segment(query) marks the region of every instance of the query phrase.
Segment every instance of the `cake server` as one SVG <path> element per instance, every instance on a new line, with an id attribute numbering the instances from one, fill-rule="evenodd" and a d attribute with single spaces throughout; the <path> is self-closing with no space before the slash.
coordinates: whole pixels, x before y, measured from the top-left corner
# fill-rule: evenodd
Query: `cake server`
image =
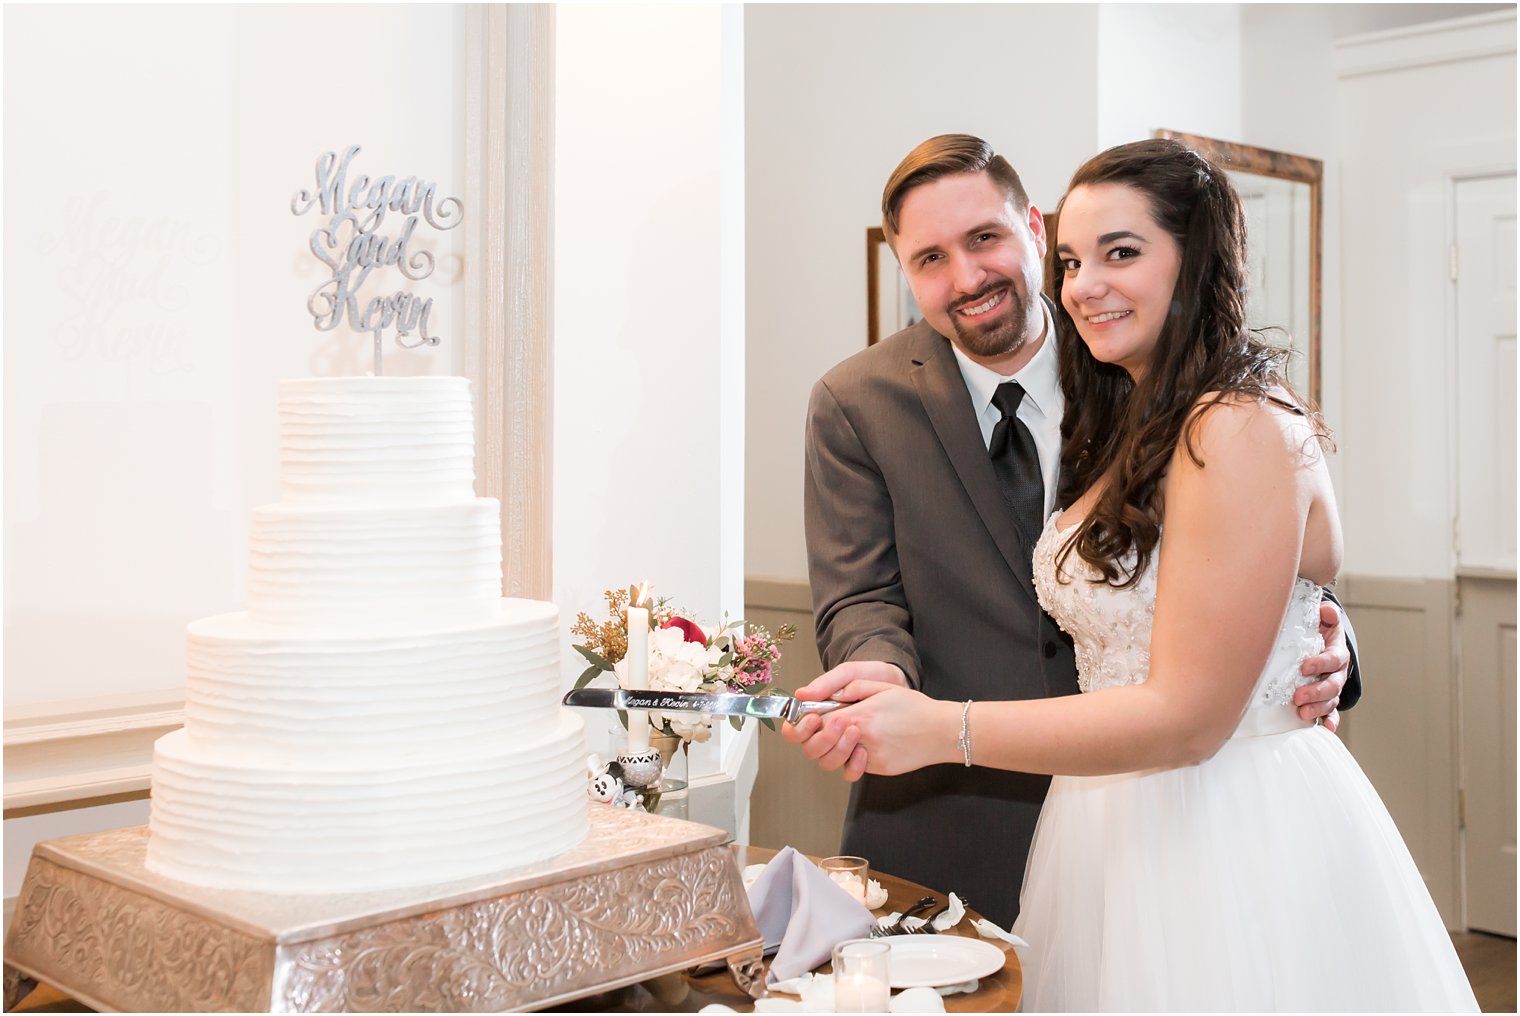
<path id="1" fill-rule="evenodd" d="M 759 696 L 738 693 L 716 694 L 599 688 L 583 688 L 569 691 L 561 702 L 568 706 L 656 711 L 680 711 L 782 720 L 796 724 L 805 714 L 830 712 L 847 704 L 839 701 L 800 701 L 790 696 L 776 694 Z"/>

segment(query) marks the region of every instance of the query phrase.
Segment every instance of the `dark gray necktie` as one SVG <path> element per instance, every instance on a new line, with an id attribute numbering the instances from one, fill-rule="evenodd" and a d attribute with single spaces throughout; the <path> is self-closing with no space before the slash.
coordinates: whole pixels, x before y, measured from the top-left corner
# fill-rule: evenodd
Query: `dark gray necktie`
<path id="1" fill-rule="evenodd" d="M 990 457 L 1011 516 L 1030 542 L 1039 537 L 1043 527 L 1044 488 L 1036 445 L 1029 428 L 1015 416 L 1026 391 L 1016 382 L 1011 381 L 999 384 L 992 401 L 1002 415 L 994 429 L 989 448 Z"/>

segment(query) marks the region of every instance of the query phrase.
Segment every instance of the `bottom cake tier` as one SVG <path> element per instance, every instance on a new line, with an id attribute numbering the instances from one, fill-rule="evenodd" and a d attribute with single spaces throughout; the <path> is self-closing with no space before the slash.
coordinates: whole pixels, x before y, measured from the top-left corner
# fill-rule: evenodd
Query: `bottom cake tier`
<path id="1" fill-rule="evenodd" d="M 162 737 L 155 746 L 146 866 L 156 873 L 198 885 L 286 894 L 352 892 L 438 882 L 519 867 L 552 857 L 580 843 L 587 831 L 583 721 L 563 709 L 541 737 L 444 756 L 408 754 L 403 745 L 384 758 L 337 755 L 314 762 L 297 758 L 260 758 L 190 738 L 184 729 Z"/>

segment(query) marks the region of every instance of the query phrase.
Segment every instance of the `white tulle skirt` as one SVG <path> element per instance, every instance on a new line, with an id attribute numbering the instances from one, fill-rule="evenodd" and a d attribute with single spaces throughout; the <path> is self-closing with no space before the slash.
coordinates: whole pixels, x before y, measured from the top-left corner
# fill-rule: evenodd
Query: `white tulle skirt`
<path id="1" fill-rule="evenodd" d="M 1197 766 L 1107 777 L 1055 779 L 1044 806 L 1029 861 L 1016 931 L 1031 944 L 1019 952 L 1024 968 L 1024 1011 L 1477 1011 L 1475 998 L 1426 887 L 1381 800 L 1340 741 L 1321 727 L 1307 727 L 1276 735 L 1233 738 L 1214 758 Z"/>

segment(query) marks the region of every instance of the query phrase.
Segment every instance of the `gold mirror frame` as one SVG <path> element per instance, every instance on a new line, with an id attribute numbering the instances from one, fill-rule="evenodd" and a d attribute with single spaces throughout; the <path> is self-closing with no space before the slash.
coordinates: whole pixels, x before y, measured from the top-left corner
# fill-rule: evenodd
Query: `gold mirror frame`
<path id="1" fill-rule="evenodd" d="M 866 259 L 868 296 L 867 301 L 868 312 L 867 345 L 873 346 L 883 337 L 880 333 L 881 319 L 879 292 L 882 284 L 880 267 L 880 253 L 887 244 L 882 227 L 868 227 L 866 233 Z"/>
<path id="2" fill-rule="evenodd" d="M 1154 137 L 1176 140 L 1203 155 L 1211 161 L 1233 173 L 1259 176 L 1307 185 L 1309 192 L 1308 251 L 1307 259 L 1308 293 L 1307 336 L 1290 335 L 1295 350 L 1304 354 L 1308 369 L 1308 392 L 1304 393 L 1318 407 L 1321 395 L 1321 318 L 1322 206 L 1323 162 L 1312 158 L 1164 129 L 1154 131 Z"/>
<path id="3" fill-rule="evenodd" d="M 867 345 L 874 345 L 881 339 L 911 325 L 922 317 L 896 261 L 895 255 L 887 241 L 883 229 L 879 227 L 867 227 L 866 236 L 867 301 L 868 310 Z"/>

